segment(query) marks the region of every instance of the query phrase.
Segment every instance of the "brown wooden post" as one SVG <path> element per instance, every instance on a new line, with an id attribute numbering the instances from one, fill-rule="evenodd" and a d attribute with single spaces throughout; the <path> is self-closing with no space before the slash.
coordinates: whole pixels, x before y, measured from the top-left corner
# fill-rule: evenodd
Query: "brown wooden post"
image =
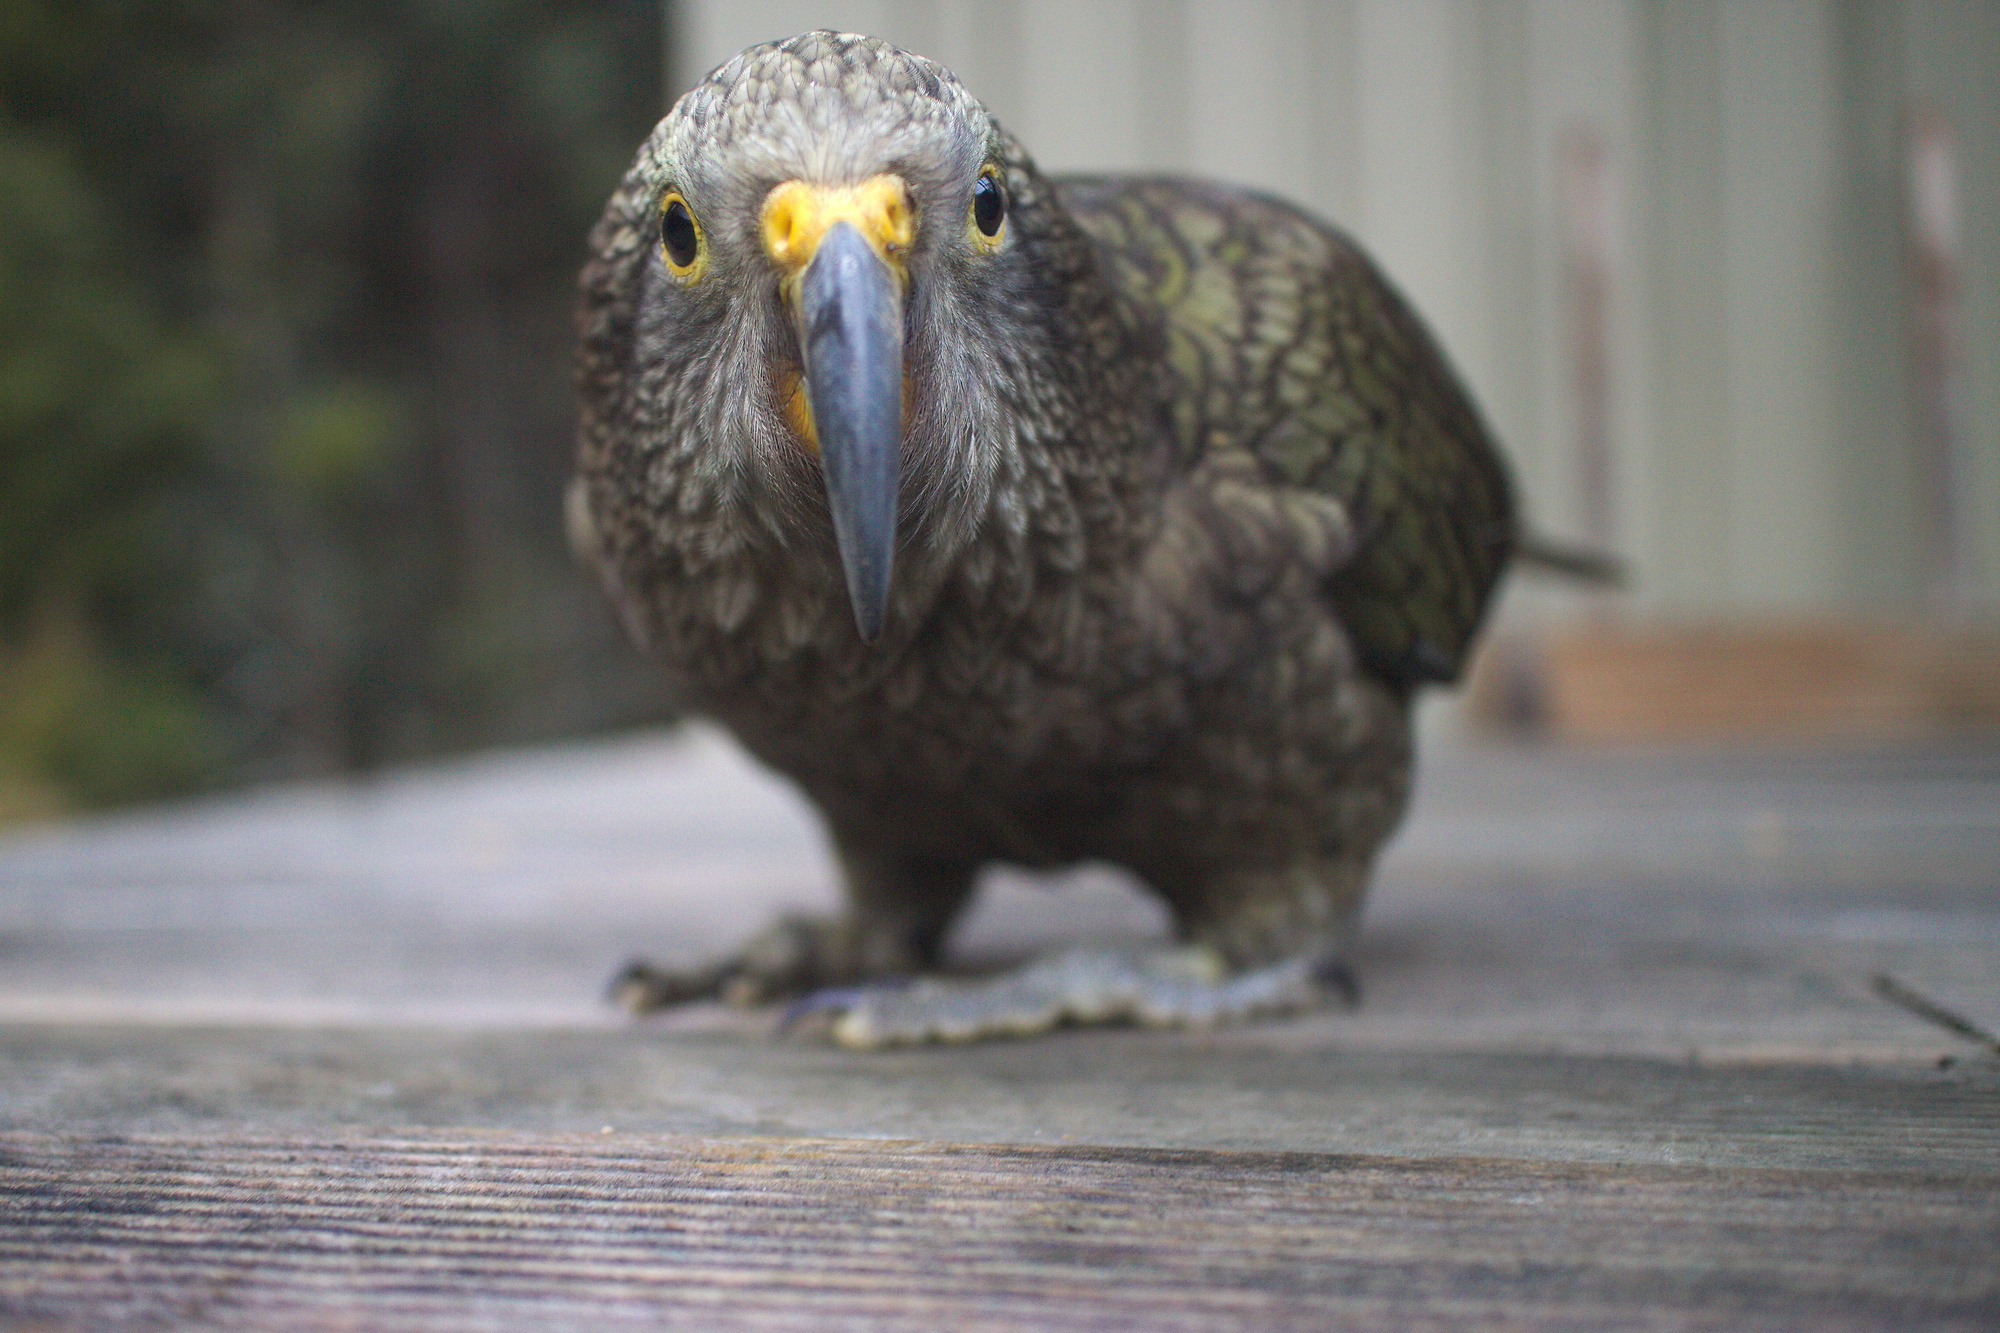
<path id="1" fill-rule="evenodd" d="M 1928 594 L 1935 612 L 1955 620 L 1969 608 L 1972 597 L 1968 517 L 1965 513 L 1969 460 L 1959 414 L 1959 359 L 1955 331 L 1960 283 L 1960 214 L 1955 143 L 1945 117 L 1934 105 L 1913 104 L 1905 122 L 1905 219 L 1909 280 L 1908 352 L 1911 371 L 1912 433 L 1925 526 Z"/>
<path id="2" fill-rule="evenodd" d="M 1557 143 L 1560 217 L 1565 296 L 1568 307 L 1569 371 L 1574 413 L 1574 463 L 1581 538 L 1590 549 L 1606 552 L 1616 549 L 1612 372 L 1609 319 L 1616 239 L 1609 151 L 1597 126 L 1579 121 L 1566 126 Z M 1594 598 L 1593 615 L 1602 618 L 1607 608 L 1607 599 Z"/>

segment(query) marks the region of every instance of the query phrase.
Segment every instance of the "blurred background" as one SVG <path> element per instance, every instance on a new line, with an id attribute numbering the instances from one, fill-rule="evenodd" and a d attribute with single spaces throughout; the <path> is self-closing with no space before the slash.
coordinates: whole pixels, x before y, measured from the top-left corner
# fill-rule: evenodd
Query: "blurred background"
<path id="1" fill-rule="evenodd" d="M 661 14 L 656 3 L 431 3 L 426 0 L 8 0 L 0 6 L 0 820 L 235 782 L 359 769 L 439 751 L 539 738 L 661 716 L 671 708 L 567 559 L 556 503 L 570 452 L 569 313 L 586 230 L 662 107 Z"/>
<path id="2" fill-rule="evenodd" d="M 633 150 L 676 92 L 745 44 L 822 25 L 874 32 L 944 61 L 1053 169 L 1192 171 L 1275 190 L 1355 233 L 1430 319 L 1508 447 L 1539 529 L 1625 556 L 1631 585 L 1615 598 L 1516 581 L 1456 722 L 1594 739 L 1948 735 L 2000 719 L 2000 4 L 1987 0 L 909 0 L 562 3 L 256 0 L 128 4 L 9 0 L 0 9 L 0 821 L 271 777 L 366 769 L 417 756 L 657 721 L 675 710 L 562 551 L 557 503 L 569 449 L 568 308 L 586 231 Z"/>

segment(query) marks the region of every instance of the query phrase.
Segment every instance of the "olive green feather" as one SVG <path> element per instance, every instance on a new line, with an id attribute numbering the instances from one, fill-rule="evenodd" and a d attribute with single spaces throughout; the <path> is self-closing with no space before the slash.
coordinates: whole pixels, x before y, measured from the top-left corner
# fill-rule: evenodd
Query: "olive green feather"
<path id="1" fill-rule="evenodd" d="M 1274 198 L 1195 181 L 1096 177 L 1058 180 L 1060 195 L 1139 311 L 1158 311 L 1167 326 L 1170 399 L 1177 442 L 1194 447 L 1224 435 L 1258 457 L 1275 485 L 1311 489 L 1344 504 L 1358 539 L 1353 552 L 1328 589 L 1360 653 L 1372 668 L 1401 682 L 1456 680 L 1512 547 L 1515 521 L 1507 473 L 1476 411 L 1425 327 L 1357 247 L 1340 233 Z"/>

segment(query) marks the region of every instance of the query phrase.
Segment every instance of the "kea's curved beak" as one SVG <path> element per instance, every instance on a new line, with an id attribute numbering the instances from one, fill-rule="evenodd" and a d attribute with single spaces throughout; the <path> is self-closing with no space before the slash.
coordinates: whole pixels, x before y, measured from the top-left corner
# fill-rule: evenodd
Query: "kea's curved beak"
<path id="1" fill-rule="evenodd" d="M 797 311 L 805 383 L 839 550 L 857 626 L 863 640 L 874 640 L 882 628 L 891 581 L 895 546 L 902 424 L 902 298 L 895 276 L 853 224 L 842 220 L 829 228 L 800 281 Z"/>
<path id="2" fill-rule="evenodd" d="M 903 403 L 903 279 L 899 264 L 914 227 L 902 181 L 885 175 L 857 186 L 828 189 L 791 182 L 774 190 L 764 214 L 765 242 L 773 257 L 792 272 L 784 287 L 797 327 L 811 431 L 816 440 L 848 592 L 860 637 L 870 642 L 880 635 L 886 612 L 895 554 Z"/>

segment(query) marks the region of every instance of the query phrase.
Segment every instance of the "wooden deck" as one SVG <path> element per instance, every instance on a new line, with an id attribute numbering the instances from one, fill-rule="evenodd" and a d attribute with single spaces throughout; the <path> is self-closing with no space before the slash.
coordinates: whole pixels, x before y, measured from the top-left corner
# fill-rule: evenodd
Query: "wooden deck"
<path id="1" fill-rule="evenodd" d="M 1880 975 L 1980 1030 L 2000 1029 L 2000 745 L 1712 754 L 1432 747 L 1416 816 L 1385 865 L 1363 948 L 1363 1009 L 1214 1033 L 1072 1032 L 1027 1042 L 861 1054 L 771 1036 L 768 1016 L 704 1007 L 635 1025 L 600 1004 L 603 981 L 633 952 L 669 961 L 721 950 L 779 907 L 830 904 L 832 877 L 808 814 L 711 732 L 694 730 L 488 758 L 358 785 L 285 788 L 0 838 L 0 1324 L 8 1327 L 869 1328 L 2000 1328 L 2000 1056 L 1880 993 Z M 1113 874 L 1089 871 L 1054 889 L 996 874 L 957 945 L 968 961 L 1005 959 L 1060 940 L 1141 938 L 1162 929 L 1158 911 Z"/>

